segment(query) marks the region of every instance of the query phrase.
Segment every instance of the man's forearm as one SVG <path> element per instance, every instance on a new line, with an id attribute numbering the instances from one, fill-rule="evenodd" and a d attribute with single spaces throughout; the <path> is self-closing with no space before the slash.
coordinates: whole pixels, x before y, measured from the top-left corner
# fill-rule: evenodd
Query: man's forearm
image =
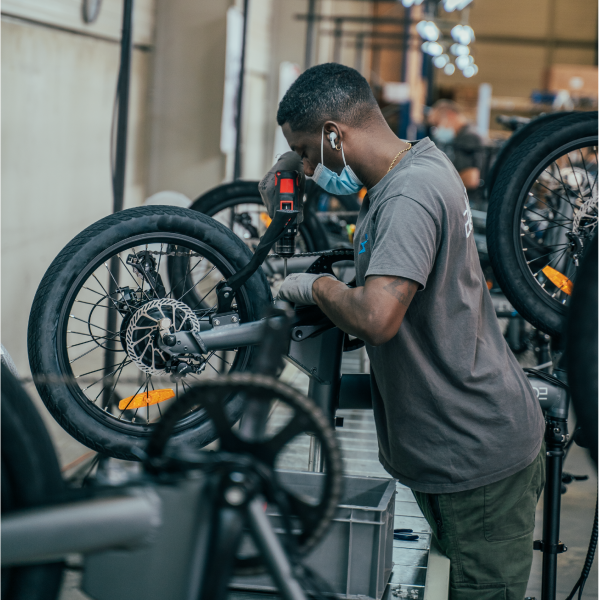
<path id="1" fill-rule="evenodd" d="M 364 340 L 367 333 L 364 328 L 364 316 L 366 311 L 363 303 L 364 287 L 350 288 L 339 281 L 324 277 L 317 280 L 313 286 L 313 297 L 318 306 L 334 323 L 338 327 L 347 333 Z"/>
<path id="2" fill-rule="evenodd" d="M 376 346 L 387 342 L 397 333 L 409 305 L 418 287 L 416 282 L 400 277 L 370 276 L 364 286 L 349 288 L 342 283 L 331 278 L 320 278 L 314 282 L 312 290 L 314 300 L 327 316 L 342 330 L 363 340 L 371 345 Z"/>

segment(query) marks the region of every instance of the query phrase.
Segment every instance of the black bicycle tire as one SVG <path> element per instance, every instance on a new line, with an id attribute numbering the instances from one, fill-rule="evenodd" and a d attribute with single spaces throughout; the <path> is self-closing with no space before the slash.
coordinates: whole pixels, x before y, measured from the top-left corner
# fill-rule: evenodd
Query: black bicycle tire
<path id="1" fill-rule="evenodd" d="M 501 170 L 517 147 L 525 140 L 539 129 L 558 119 L 571 114 L 570 112 L 558 112 L 542 115 L 532 120 L 521 128 L 517 129 L 501 148 L 491 168 L 487 178 L 486 185 L 488 195 L 491 195 L 496 180 Z"/>
<path id="2" fill-rule="evenodd" d="M 61 498 L 64 488 L 59 465 L 54 448 L 42 420 L 33 403 L 19 382 L 3 363 L 1 369 L 1 411 L 2 513 L 48 504 Z M 2 568 L 2 600 L 53 600 L 58 597 L 64 566 L 64 563 Z"/>
<path id="3" fill-rule="evenodd" d="M 560 337 L 567 306 L 558 307 L 542 300 L 534 286 L 539 285 L 522 268 L 521 259 L 514 243 L 516 211 L 526 190 L 528 179 L 553 152 L 566 145 L 593 137 L 597 146 L 598 124 L 598 112 L 588 113 L 575 113 L 554 121 L 543 127 L 519 145 L 501 170 L 488 206 L 486 236 L 490 261 L 500 288 L 520 315 L 538 329 L 554 337 Z"/>
<path id="4" fill-rule="evenodd" d="M 232 199 L 241 204 L 246 203 L 263 204 L 258 187 L 258 181 L 245 181 L 240 180 L 218 186 L 201 195 L 191 204 L 190 209 L 212 216 L 218 212 L 230 207 Z M 299 225 L 299 231 L 306 243 L 308 252 L 322 251 L 329 249 L 329 244 L 323 227 L 312 210 L 304 210 L 304 221 Z"/>
<path id="5" fill-rule="evenodd" d="M 577 281 L 574 286 L 572 297 L 565 328 L 567 373 L 578 425 L 582 428 L 585 441 L 589 448 L 592 459 L 598 465 L 598 235 L 596 234 L 585 255 L 582 259 Z"/>
<path id="6" fill-rule="evenodd" d="M 251 258 L 251 252 L 232 232 L 214 220 L 197 212 L 170 206 L 146 206 L 126 210 L 104 218 L 86 229 L 69 242 L 49 267 L 36 293 L 30 315 L 28 331 L 28 346 L 30 365 L 38 391 L 53 417 L 72 436 L 86 446 L 100 453 L 127 460 L 139 460 L 134 448 L 143 449 L 150 434 L 151 426 L 145 435 L 129 433 L 106 426 L 102 427 L 91 411 L 87 410 L 60 379 L 64 375 L 61 369 L 58 327 L 64 304 L 79 275 L 93 259 L 106 249 L 138 234 L 165 234 L 172 233 L 198 240 L 216 250 L 230 263 L 234 272 L 243 267 Z M 262 270 L 258 270 L 241 289 L 248 299 L 248 320 L 260 319 L 263 310 L 272 302 L 270 289 Z M 179 431 L 174 438 L 176 443 L 200 448 L 212 441 L 211 432 L 205 421 Z M 235 421 L 241 413 L 242 403 L 237 400 L 229 403 L 230 416 Z M 252 348 L 246 368 L 250 368 L 256 348 Z"/>

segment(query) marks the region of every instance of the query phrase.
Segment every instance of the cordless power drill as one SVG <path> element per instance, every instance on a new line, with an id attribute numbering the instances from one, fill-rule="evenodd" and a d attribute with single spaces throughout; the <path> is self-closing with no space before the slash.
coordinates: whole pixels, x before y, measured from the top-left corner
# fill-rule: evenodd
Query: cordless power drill
<path id="1" fill-rule="evenodd" d="M 282 237 L 275 243 L 275 252 L 284 259 L 284 279 L 287 275 L 287 259 L 294 255 L 295 251 L 295 242 L 298 231 L 298 225 L 295 216 L 299 214 L 301 198 L 299 196 L 299 174 L 295 171 L 282 171 L 276 171 L 275 178 L 275 184 L 278 194 L 279 205 L 278 210 L 290 213 L 291 222 L 287 227 Z"/>

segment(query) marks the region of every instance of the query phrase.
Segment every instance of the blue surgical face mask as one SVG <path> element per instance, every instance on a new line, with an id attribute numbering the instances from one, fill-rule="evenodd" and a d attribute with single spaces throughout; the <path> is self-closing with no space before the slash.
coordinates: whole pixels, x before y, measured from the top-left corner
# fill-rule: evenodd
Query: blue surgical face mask
<path id="1" fill-rule="evenodd" d="M 340 176 L 324 166 L 323 161 L 324 128 L 322 129 L 321 152 L 321 161 L 317 166 L 311 178 L 314 182 L 327 192 L 333 195 L 348 195 L 356 193 L 364 186 L 348 164 L 346 164 L 343 148 L 343 142 L 341 142 L 341 149 L 344 167 Z"/>
<path id="2" fill-rule="evenodd" d="M 442 144 L 447 144 L 451 142 L 455 137 L 455 132 L 453 128 L 447 127 L 437 127 L 433 135 L 435 140 Z"/>

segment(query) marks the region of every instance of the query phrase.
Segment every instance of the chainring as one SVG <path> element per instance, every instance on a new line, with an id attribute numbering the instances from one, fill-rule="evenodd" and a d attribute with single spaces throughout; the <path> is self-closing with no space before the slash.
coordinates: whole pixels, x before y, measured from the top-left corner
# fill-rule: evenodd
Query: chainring
<path id="1" fill-rule="evenodd" d="M 280 381 L 264 375 L 249 373 L 231 373 L 225 376 L 200 382 L 188 390 L 165 414 L 155 428 L 146 449 L 146 468 L 155 473 L 186 465 L 190 468 L 201 468 L 203 462 L 194 467 L 192 456 L 184 452 L 179 460 L 180 449 L 169 448 L 169 440 L 177 423 L 185 413 L 200 405 L 204 409 L 214 425 L 216 433 L 220 440 L 220 451 L 250 458 L 257 463 L 257 472 L 268 473 L 268 478 L 284 497 L 272 495 L 272 485 L 266 485 L 262 491 L 269 501 L 278 504 L 282 498 L 299 528 L 293 532 L 299 555 L 305 555 L 320 541 L 327 531 L 341 498 L 343 470 L 341 456 L 334 430 L 321 410 L 312 400 Z M 293 440 L 303 434 L 314 435 L 320 445 L 325 466 L 319 499 L 310 500 L 303 495 L 278 484 L 277 459 Z M 239 429 L 232 429 L 233 424 L 223 399 L 241 393 L 248 399 L 269 403 L 276 402 L 286 406 L 293 411 L 292 419 L 280 430 L 272 435 L 267 434 L 258 441 L 250 441 L 242 436 Z M 236 574 L 255 574 L 263 571 L 264 563 L 262 557 L 256 556 L 238 557 L 236 563 Z"/>

